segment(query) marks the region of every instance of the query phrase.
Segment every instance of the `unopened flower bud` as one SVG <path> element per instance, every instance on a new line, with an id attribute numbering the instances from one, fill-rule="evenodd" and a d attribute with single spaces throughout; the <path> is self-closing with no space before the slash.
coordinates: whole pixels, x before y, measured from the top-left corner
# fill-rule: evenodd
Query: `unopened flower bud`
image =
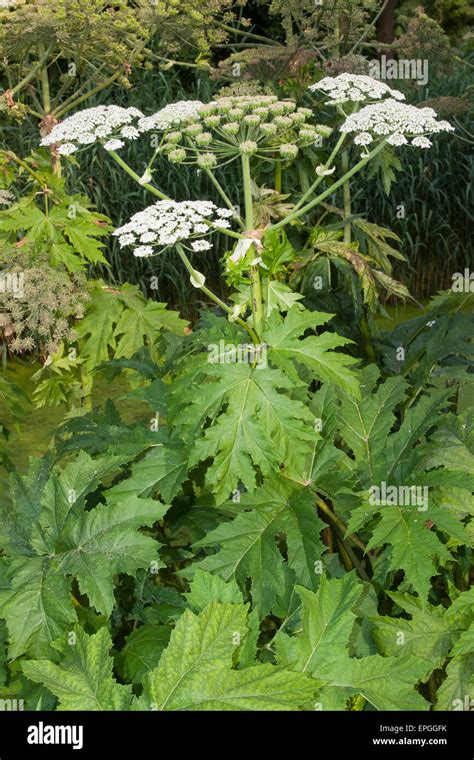
<path id="1" fill-rule="evenodd" d="M 217 163 L 217 159 L 214 153 L 205 153 L 198 156 L 197 163 L 199 168 L 208 169 L 214 167 Z"/>
<path id="2" fill-rule="evenodd" d="M 240 125 L 236 122 L 229 122 L 227 123 L 222 125 L 222 131 L 230 135 L 235 135 L 239 131 Z"/>
<path id="3" fill-rule="evenodd" d="M 256 153 L 258 149 L 258 146 L 256 142 L 248 140 L 240 143 L 239 148 L 240 152 L 244 155 L 250 155 Z"/>
<path id="4" fill-rule="evenodd" d="M 168 154 L 168 158 L 170 162 L 175 163 L 180 163 L 186 159 L 186 151 L 182 148 L 172 149 Z"/>
<path id="5" fill-rule="evenodd" d="M 204 132 L 196 136 L 195 139 L 196 146 L 197 145 L 201 147 L 208 146 L 212 141 L 212 134 L 208 132 Z"/>
<path id="6" fill-rule="evenodd" d="M 280 155 L 284 158 L 289 159 L 295 159 L 298 154 L 298 148 L 295 144 L 291 143 L 287 143 L 280 146 L 279 151 Z"/>

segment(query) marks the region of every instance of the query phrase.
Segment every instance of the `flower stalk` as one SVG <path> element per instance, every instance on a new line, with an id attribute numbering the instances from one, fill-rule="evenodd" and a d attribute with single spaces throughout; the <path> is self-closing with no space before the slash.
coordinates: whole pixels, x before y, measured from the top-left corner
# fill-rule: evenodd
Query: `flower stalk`
<path id="1" fill-rule="evenodd" d="M 197 282 L 203 277 L 198 271 L 194 269 L 181 244 L 176 243 L 176 249 L 184 265 L 195 283 Z M 230 307 L 215 294 L 203 283 L 198 286 L 200 290 L 229 315 L 233 315 L 233 309 Z M 234 321 L 246 330 L 255 345 L 259 342 L 257 336 L 250 326 L 242 319 L 239 317 Z"/>
<path id="2" fill-rule="evenodd" d="M 298 209 L 294 209 L 289 215 L 279 222 L 272 226 L 272 230 L 280 229 L 299 218 L 305 214 L 335 192 L 338 188 L 342 186 L 353 176 L 362 169 L 385 147 L 386 139 L 383 139 L 371 152 L 367 154 L 344 175 L 318 196 L 314 199 Z"/>
<path id="3" fill-rule="evenodd" d="M 261 282 L 258 263 L 255 263 L 251 269 L 251 285 L 252 301 L 253 325 L 258 336 L 261 336 L 263 328 L 263 311 Z M 245 226 L 247 232 L 253 230 L 253 207 L 250 166 L 250 160 L 248 155 L 242 154 L 241 158 L 244 196 L 245 218 Z"/>
<path id="4" fill-rule="evenodd" d="M 348 179 L 343 185 L 343 198 L 344 220 L 344 243 L 349 245 L 351 242 L 351 225 L 349 221 L 347 221 L 351 215 L 351 198 L 350 183 Z M 344 176 L 348 173 L 350 165 L 349 162 L 349 151 L 347 148 L 343 150 L 341 157 L 341 163 L 342 169 Z"/>

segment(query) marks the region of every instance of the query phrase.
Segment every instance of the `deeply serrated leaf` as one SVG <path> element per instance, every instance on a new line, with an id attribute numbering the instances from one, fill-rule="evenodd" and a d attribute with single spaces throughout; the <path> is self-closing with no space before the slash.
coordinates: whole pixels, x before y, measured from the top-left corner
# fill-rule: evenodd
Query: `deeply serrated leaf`
<path id="1" fill-rule="evenodd" d="M 36 682 L 42 683 L 59 698 L 59 710 L 125 710 L 129 707 L 132 694 L 130 686 L 119 685 L 112 677 L 113 661 L 109 654 L 112 643 L 110 635 L 104 627 L 95 634 L 89 637 L 80 627 L 75 628 L 75 642 L 71 645 L 66 645 L 61 649 L 65 655 L 60 665 L 44 660 L 22 662 L 22 669 L 26 676 Z"/>

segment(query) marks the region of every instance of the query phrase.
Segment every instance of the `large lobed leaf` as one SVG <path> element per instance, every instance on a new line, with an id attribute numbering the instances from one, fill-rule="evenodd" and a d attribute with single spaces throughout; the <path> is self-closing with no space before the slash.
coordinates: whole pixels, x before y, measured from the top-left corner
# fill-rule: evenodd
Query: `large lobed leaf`
<path id="1" fill-rule="evenodd" d="M 279 669 L 271 665 L 258 665 L 236 670 L 232 668 L 234 658 L 238 656 L 240 642 L 247 635 L 246 608 L 243 604 L 227 604 L 212 602 L 197 616 L 187 610 L 180 619 L 162 656 L 158 667 L 150 673 L 145 681 L 144 697 L 139 701 L 139 707 L 158 710 L 295 710 L 309 700 L 314 692 L 314 686 L 307 676 Z"/>
<path id="2" fill-rule="evenodd" d="M 149 567 L 151 562 L 158 562 L 158 542 L 138 531 L 140 527 L 151 525 L 162 517 L 168 507 L 153 499 L 140 499 L 134 494 L 86 510 L 86 496 L 106 477 L 117 471 L 124 458 L 118 455 L 94 460 L 84 452 L 62 470 L 55 468 L 37 496 L 31 489 L 30 482 L 36 482 L 39 474 L 33 470 L 34 481 L 27 481 L 23 490 L 24 498 L 18 502 L 20 519 L 17 524 L 15 513 L 6 516 L 4 531 L 9 538 L 8 557 L 5 562 L 9 584 L 0 591 L 0 616 L 5 618 L 9 633 L 9 656 L 15 658 L 26 652 L 37 657 L 51 655 L 50 644 L 77 618 L 71 600 L 71 580 L 76 577 L 81 593 L 88 596 L 91 605 L 99 612 L 110 615 L 114 606 L 114 575 L 121 572 L 133 575 L 137 569 Z"/>

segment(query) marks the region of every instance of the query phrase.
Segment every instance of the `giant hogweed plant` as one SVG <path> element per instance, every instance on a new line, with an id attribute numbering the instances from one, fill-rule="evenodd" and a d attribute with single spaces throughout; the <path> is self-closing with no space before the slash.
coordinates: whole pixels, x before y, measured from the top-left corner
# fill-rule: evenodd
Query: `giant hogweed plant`
<path id="1" fill-rule="evenodd" d="M 207 174 L 225 206 L 219 213 L 222 223 L 208 219 L 210 232 L 215 227 L 240 241 L 225 259 L 227 284 L 237 287 L 231 319 L 238 319 L 251 299 L 253 312 L 243 327 L 248 331 L 254 320 L 257 324 L 252 340 L 261 330 L 262 311 L 296 303 L 298 295 L 289 291 L 285 281 L 290 277 L 294 289 L 310 284 L 309 290 L 321 296 L 335 290 L 327 287 L 327 280 L 343 277 L 349 298 L 355 303 L 355 324 L 360 323 L 365 352 L 374 360 L 371 330 L 364 313 L 377 309 L 380 290 L 405 297 L 410 296 L 402 284 L 392 279 L 390 257 L 404 258 L 390 242 L 398 239 L 392 233 L 351 214 L 350 179 L 355 172 L 405 141 L 404 131 L 411 130 L 414 146 L 427 148 L 429 141 L 422 133 L 450 129 L 448 122 L 435 122 L 432 110 L 421 111 L 398 103 L 405 96 L 368 77 L 344 74 L 336 78 L 326 78 L 310 89 L 315 93 L 326 94 L 343 131 L 328 157 L 323 158 L 322 140 L 331 136 L 331 126 L 311 124 L 311 109 L 299 108 L 291 101 L 278 101 L 276 97 L 224 98 L 206 106 L 194 100 L 170 105 L 153 115 L 144 117 L 138 109 L 104 106 L 84 111 L 57 126 L 42 142 L 60 155 L 76 154 L 78 149 L 99 141 L 123 169 L 163 201 L 139 213 L 117 232 L 121 247 L 133 242 L 135 256 L 148 257 L 165 250 L 172 242 L 196 285 L 201 278 L 189 261 L 188 253 L 208 250 L 212 246 L 201 230 L 186 228 L 186 214 L 192 210 L 172 203 L 151 181 L 156 157 L 161 154 L 177 165 L 185 165 Z M 141 176 L 124 162 L 117 152 L 129 140 L 150 132 L 155 151 Z M 292 203 L 288 193 L 282 193 L 283 174 L 289 174 L 300 151 L 303 159 L 298 165 L 316 180 L 304 184 Z M 356 132 L 352 153 L 372 141 L 371 133 L 362 131 L 363 125 L 352 122 L 364 102 L 367 116 L 378 138 L 371 153 L 366 153 L 350 168 L 350 132 Z M 231 200 L 219 181 L 219 168 L 235 163 L 242 174 L 243 195 Z M 323 226 L 328 200 L 334 199 L 340 187 L 343 198 L 339 224 Z M 201 282 L 203 293 L 229 312 L 229 308 Z M 167 234 L 174 215 L 183 223 L 174 237 Z M 267 180 L 273 170 L 274 190 L 258 183 Z M 250 264 L 259 248 L 262 252 L 260 267 Z M 287 240 L 285 228 L 297 235 L 293 245 Z M 386 109 L 381 113 L 369 111 L 372 102 Z M 355 331 L 343 326 L 343 335 L 352 338 Z M 164 223 L 160 234 L 154 235 L 161 215 Z M 337 165 L 340 175 L 336 181 L 331 181 Z M 314 219 L 315 209 L 322 208 L 323 215 Z M 202 208 L 203 215 L 211 214 L 211 206 Z M 238 232 L 229 228 L 233 216 Z M 397 119 L 408 119 L 399 129 Z M 351 226 L 358 239 L 352 241 Z M 390 151 L 388 166 L 394 161 Z"/>
<path id="2" fill-rule="evenodd" d="M 426 388 L 412 399 L 410 383 L 401 375 L 382 379 L 375 364 L 363 368 L 341 349 L 347 341 L 324 327 L 331 315 L 306 309 L 284 280 L 295 252 L 283 237 L 284 227 L 307 220 L 308 214 L 383 151 L 387 142 L 426 145 L 426 134 L 449 128 L 432 113 L 384 99 L 345 116 L 339 140 L 308 190 L 287 208 L 266 215 L 262 226 L 252 184 L 255 165 L 293 160 L 323 127 L 310 127 L 312 114 L 289 103 L 261 97 L 175 104 L 148 118 L 131 111 L 88 110 L 57 126 L 49 137 L 65 155 L 98 138 L 122 168 L 160 199 L 114 232 L 138 256 L 162 255 L 174 248 L 195 286 L 219 308 L 204 313 L 199 325 L 186 335 L 162 334 L 155 343 L 155 362 L 147 349 L 103 365 L 110 375 L 125 370 L 143 379 L 128 396 L 152 409 L 151 423 L 126 425 L 111 402 L 100 412 L 68 421 L 58 430 L 52 450 L 24 476 L 12 473 L 11 504 L 3 510 L 0 607 L 5 693 L 23 695 L 32 709 L 261 710 L 463 709 L 472 697 L 474 596 L 468 589 L 472 541 L 473 415 L 453 416 L 452 389 Z M 206 200 L 172 201 L 153 182 L 153 157 L 144 173 L 135 172 L 116 151 L 149 127 L 159 134 L 155 147 L 172 161 L 188 162 L 209 173 L 223 201 L 221 208 Z M 226 234 L 233 245 L 223 263 L 235 293 L 228 304 L 209 291 L 196 261 L 209 248 L 213 234 Z M 344 175 L 333 179 L 333 158 L 354 126 L 360 145 L 372 145 Z M 221 190 L 217 169 L 233 161 L 242 181 L 242 210 Z M 348 92 L 353 104 L 370 94 L 355 86 Z M 390 94 L 373 84 L 372 98 Z M 439 439 L 447 443 L 441 458 Z"/>

